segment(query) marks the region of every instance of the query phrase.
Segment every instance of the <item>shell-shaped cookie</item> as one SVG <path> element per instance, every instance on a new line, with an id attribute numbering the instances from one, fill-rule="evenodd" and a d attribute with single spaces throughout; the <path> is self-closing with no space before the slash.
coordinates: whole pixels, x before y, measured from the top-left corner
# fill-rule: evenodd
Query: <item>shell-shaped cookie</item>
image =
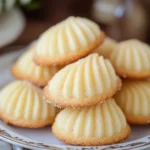
<path id="1" fill-rule="evenodd" d="M 146 44 L 137 40 L 126 40 L 128 41 L 124 41 L 118 44 L 112 52 L 110 59 L 116 71 L 119 75 L 123 77 L 134 78 L 145 78 L 150 77 L 150 47 Z"/>
<path id="2" fill-rule="evenodd" d="M 107 98 L 108 98 L 112 97 L 113 93 L 114 95 L 118 89 L 121 85 L 121 81 L 120 80 L 116 75 L 112 66 L 109 60 L 103 58 L 103 56 L 99 56 L 99 55 L 95 53 L 88 56 L 72 64 L 68 65 L 64 68 L 55 74 L 48 84 L 46 88 L 44 90 L 44 94 L 47 100 L 51 102 L 57 106 L 57 105 L 61 107 L 81 107 L 90 106 L 98 103 L 103 101 Z"/>
<path id="3" fill-rule="evenodd" d="M 92 21 L 85 18 L 77 17 L 70 17 L 60 23 L 57 24 L 46 31 L 41 35 L 37 43 L 34 60 L 37 64 L 40 64 L 45 66 L 52 65 L 62 65 L 70 63 L 75 61 L 87 55 L 93 50 L 96 48 L 103 42 L 104 38 L 104 34 L 100 29 L 98 25 Z"/>
<path id="4" fill-rule="evenodd" d="M 115 99 L 118 105 L 120 106 L 124 113 L 126 117 L 128 122 L 132 124 L 150 124 L 150 82 L 148 81 L 142 80 L 138 81 L 125 80 L 124 82 L 123 80 L 123 85 L 121 91 L 120 91 L 115 95 Z"/>
<path id="5" fill-rule="evenodd" d="M 61 67 L 50 66 L 52 67 L 44 67 L 36 65 L 33 61 L 32 58 L 34 48 L 32 45 L 31 48 L 21 56 L 18 60 L 12 67 L 12 73 L 16 78 L 20 79 L 24 79 L 29 81 L 37 85 L 42 87 L 45 86 L 52 77 L 60 68 Z"/>
<path id="6" fill-rule="evenodd" d="M 114 49 L 117 44 L 118 43 L 114 40 L 108 37 L 106 37 L 102 45 L 99 46 L 94 52 L 94 53 L 98 53 L 100 55 L 104 56 L 104 58 L 109 58 L 113 49 Z"/>
<path id="7" fill-rule="evenodd" d="M 9 84 L 0 91 L 0 116 L 3 121 L 10 124 L 17 126 L 29 128 L 37 128 L 45 126 L 53 123 L 54 120 L 57 113 L 58 113 L 59 109 L 50 104 L 49 104 L 43 99 L 42 90 L 39 88 L 33 85 L 27 81 L 13 81 L 13 82 Z"/>
<path id="8" fill-rule="evenodd" d="M 98 104 L 93 106 L 80 109 L 75 109 L 67 108 L 63 110 L 58 114 L 52 127 L 52 131 L 56 137 L 65 142 L 70 144 L 79 145 L 99 145 L 110 144 L 122 141 L 128 137 L 130 133 L 130 128 L 126 121 L 124 114 L 114 101 L 114 99 L 110 99 L 106 101 L 105 100 L 102 104 Z"/>

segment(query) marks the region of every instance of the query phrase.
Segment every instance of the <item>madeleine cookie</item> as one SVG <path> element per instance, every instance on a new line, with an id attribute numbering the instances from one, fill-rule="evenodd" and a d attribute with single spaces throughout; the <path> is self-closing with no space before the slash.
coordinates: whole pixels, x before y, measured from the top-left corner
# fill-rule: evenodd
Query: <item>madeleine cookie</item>
<path id="1" fill-rule="evenodd" d="M 118 74 L 123 77 L 134 78 L 140 79 L 142 78 L 146 78 L 150 77 L 150 48 L 148 45 L 137 40 L 128 40 L 126 41 L 120 42 L 111 53 L 110 60 L 115 68 L 115 69 L 117 73 Z"/>
<path id="2" fill-rule="evenodd" d="M 105 59 L 101 56 L 95 53 L 88 56 L 72 64 L 68 65 L 53 76 L 49 83 L 44 90 L 44 94 L 46 98 L 46 100 L 58 106 L 66 108 L 64 107 L 77 107 L 75 108 L 90 106 L 98 103 L 104 101 L 104 100 L 113 96 L 121 86 L 121 80 L 117 77 L 111 64 L 109 60 Z"/>
<path id="3" fill-rule="evenodd" d="M 38 88 L 30 83 L 26 81 L 14 81 L 5 87 L 0 93 L 0 116 L 2 120 L 6 123 L 21 127 L 32 128 L 38 128 L 43 127 L 47 125 L 52 124 L 54 120 L 57 113 L 58 113 L 59 109 L 50 104 L 46 103 L 46 102 L 43 98 L 42 92 L 40 88 Z"/>
<path id="4" fill-rule="evenodd" d="M 113 99 L 108 99 L 110 100 L 105 101 L 101 104 L 98 104 L 93 106 L 80 109 L 75 109 L 67 108 L 63 110 L 58 114 L 52 127 L 52 131 L 57 138 L 64 142 L 75 145 L 84 145 L 88 146 L 93 145 L 102 145 L 111 144 L 123 141 L 124 140 L 130 135 L 130 128 L 126 121 L 125 117 L 123 113 L 119 107 L 118 107 Z"/>
<path id="5" fill-rule="evenodd" d="M 34 61 L 38 64 L 45 66 L 54 65 L 63 65 L 68 64 L 77 60 L 89 54 L 93 50 L 96 48 L 103 42 L 104 38 L 104 34 L 100 29 L 98 25 L 92 21 L 85 18 L 77 17 L 70 17 L 60 23 L 57 24 L 49 29 L 44 33 L 42 34 L 37 43 L 36 49 L 34 54 Z"/>
<path id="6" fill-rule="evenodd" d="M 16 78 L 20 79 L 24 79 L 29 81 L 33 83 L 42 87 L 46 85 L 47 85 L 48 82 L 52 77 L 60 68 L 61 67 L 50 66 L 52 67 L 46 67 L 38 66 L 34 63 L 32 59 L 32 55 L 34 48 L 35 47 L 31 46 L 30 50 L 24 53 L 12 67 L 12 73 Z"/>
<path id="7" fill-rule="evenodd" d="M 104 56 L 104 58 L 109 58 L 113 49 L 114 49 L 117 44 L 118 43 L 114 40 L 108 37 L 106 37 L 102 45 L 99 46 L 94 52 L 94 53 L 98 53 L 100 55 Z"/>
<path id="8" fill-rule="evenodd" d="M 123 81 L 123 86 L 121 90 L 115 95 L 115 99 L 118 105 L 120 106 L 124 113 L 126 117 L 128 122 L 132 124 L 150 124 L 150 82 L 148 81 L 136 81 L 127 80 Z"/>

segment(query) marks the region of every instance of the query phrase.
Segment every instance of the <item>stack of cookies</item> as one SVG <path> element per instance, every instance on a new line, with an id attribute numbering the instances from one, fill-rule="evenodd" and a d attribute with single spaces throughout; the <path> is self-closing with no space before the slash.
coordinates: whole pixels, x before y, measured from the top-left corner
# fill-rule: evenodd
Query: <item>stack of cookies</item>
<path id="1" fill-rule="evenodd" d="M 150 76 L 150 47 L 146 44 L 137 40 L 129 40 L 118 43 L 112 39 L 105 37 L 104 33 L 97 24 L 92 21 L 85 18 L 77 17 L 70 17 L 65 20 L 53 26 L 43 33 L 35 43 L 31 45 L 28 51 L 24 53 L 12 67 L 12 74 L 19 80 L 15 81 L 4 88 L 0 93 L 0 114 L 2 119 L 6 122 L 17 126 L 33 128 L 42 127 L 49 124 L 53 124 L 52 129 L 53 134 L 59 139 L 64 142 L 75 145 L 102 145 L 115 143 L 125 140 L 130 134 L 130 127 L 127 123 L 134 124 L 146 124 L 150 123 L 150 83 L 148 79 Z"/>
<path id="2" fill-rule="evenodd" d="M 101 49 L 99 48 L 104 38 L 104 34 L 94 22 L 83 18 L 75 17 L 71 17 L 51 28 L 42 35 L 37 43 L 37 47 L 34 53 L 34 60 L 38 65 L 47 66 L 57 66 L 69 64 L 57 72 L 44 89 L 44 95 L 46 100 L 56 106 L 64 109 L 58 114 L 52 127 L 53 134 L 63 141 L 71 144 L 84 145 L 99 145 L 115 143 L 126 139 L 130 133 L 130 128 L 127 123 L 125 117 L 120 109 L 116 104 L 112 97 L 121 87 L 121 81 L 118 76 L 116 76 L 115 72 L 109 60 L 105 59 L 101 56 L 95 53 L 91 54 L 96 48 Z"/>
<path id="3" fill-rule="evenodd" d="M 150 81 L 149 83 L 148 79 L 150 76 L 150 46 L 144 43 L 137 40 L 131 39 L 133 40 L 129 40 L 118 43 L 111 53 L 110 60 L 112 63 L 115 69 L 117 74 L 123 78 L 123 85 L 121 91 L 118 92 L 114 97 L 117 103 L 121 108 L 126 116 L 127 120 L 130 124 L 150 124 Z"/>

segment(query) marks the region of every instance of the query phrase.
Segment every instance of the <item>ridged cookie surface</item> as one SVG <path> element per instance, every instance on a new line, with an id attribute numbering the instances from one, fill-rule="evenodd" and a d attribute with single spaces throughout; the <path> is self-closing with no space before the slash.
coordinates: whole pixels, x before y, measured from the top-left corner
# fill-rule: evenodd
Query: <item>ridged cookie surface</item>
<path id="1" fill-rule="evenodd" d="M 44 94 L 46 98 L 46 100 L 56 105 L 56 106 L 65 107 L 81 107 L 90 106 L 98 103 L 103 101 L 107 98 L 109 98 L 113 96 L 120 87 L 121 86 L 121 82 L 119 78 L 117 77 L 111 64 L 109 60 L 105 59 L 97 54 L 92 54 L 72 64 L 68 65 L 57 73 L 54 76 L 44 90 Z"/>
<path id="2" fill-rule="evenodd" d="M 34 57 L 34 61 L 38 64 L 45 65 L 43 66 L 56 65 L 62 65 L 70 63 L 75 61 L 87 55 L 93 50 L 96 48 L 103 42 L 104 38 L 104 34 L 100 29 L 98 25 L 92 21 L 85 18 L 77 17 L 70 17 L 65 20 L 57 24 L 49 29 L 43 33 L 37 42 L 37 44 Z"/>
<path id="3" fill-rule="evenodd" d="M 126 117 L 128 122 L 132 124 L 150 124 L 150 82 L 148 81 L 142 80 L 138 81 L 125 80 L 124 82 L 123 80 L 123 85 L 121 91 L 120 91 L 115 95 L 115 99 L 118 105 L 120 106 L 124 113 Z"/>
<path id="4" fill-rule="evenodd" d="M 16 78 L 23 79 L 27 80 L 37 85 L 42 87 L 45 86 L 52 77 L 60 68 L 61 67 L 50 66 L 52 67 L 44 67 L 36 65 L 33 61 L 32 58 L 34 47 L 32 46 L 28 51 L 24 53 L 12 67 L 12 73 Z"/>
<path id="5" fill-rule="evenodd" d="M 50 104 L 46 103 L 46 102 L 43 98 L 42 92 L 40 88 L 38 88 L 30 83 L 26 81 L 15 81 L 9 84 L 0 91 L 0 116 L 3 121 L 9 124 L 10 124 L 21 127 L 32 128 L 36 128 L 43 127 L 47 125 L 52 124 L 54 120 L 57 113 L 58 113 L 59 109 Z"/>
<path id="6" fill-rule="evenodd" d="M 137 40 L 129 40 L 121 42 L 120 42 L 112 52 L 110 59 L 116 71 L 120 76 L 124 77 L 141 79 L 150 77 L 150 48 L 148 45 Z"/>
<path id="7" fill-rule="evenodd" d="M 75 109 L 67 108 L 63 110 L 58 114 L 52 127 L 52 131 L 57 138 L 64 142 L 75 145 L 102 145 L 116 143 L 121 141 L 125 139 L 129 136 L 130 132 L 130 128 L 126 121 L 125 117 L 123 113 L 119 107 L 118 107 L 113 99 L 108 99 L 110 100 L 105 101 L 101 104 L 98 104 L 90 107 L 79 109 Z"/>
<path id="8" fill-rule="evenodd" d="M 100 56 L 104 56 L 104 58 L 109 58 L 111 54 L 111 53 L 117 44 L 118 43 L 114 40 L 108 37 L 106 37 L 102 45 L 99 46 L 94 52 L 94 53 L 98 53 Z"/>

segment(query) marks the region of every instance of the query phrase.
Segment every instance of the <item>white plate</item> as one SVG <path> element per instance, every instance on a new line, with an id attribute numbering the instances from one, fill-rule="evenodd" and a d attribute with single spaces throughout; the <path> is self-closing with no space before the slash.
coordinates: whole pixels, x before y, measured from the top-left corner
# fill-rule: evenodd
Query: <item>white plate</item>
<path id="1" fill-rule="evenodd" d="M 72 150 L 70 149 L 79 150 L 85 150 L 89 149 L 98 150 L 114 149 L 112 150 L 129 149 L 144 149 L 149 147 L 150 149 L 150 126 L 133 126 L 131 135 L 128 140 L 125 141 L 121 143 L 111 145 L 103 146 L 95 146 L 91 147 L 81 146 L 73 146 L 65 144 L 60 141 L 51 133 L 51 129 L 50 127 L 46 127 L 41 129 L 30 129 L 20 128 L 4 124 L 1 120 L 0 122 L 0 139 L 1 139 L 10 143 L 18 145 L 24 147 L 34 149 L 43 149 L 43 150 L 47 149 L 54 150 L 59 149 L 63 149 Z M 12 64 L 16 59 L 23 51 L 18 51 L 20 52 L 11 53 L 4 55 L 0 57 L 0 88 L 1 88 L 6 84 L 15 79 L 11 76 L 10 72 L 10 68 Z"/>
<path id="2" fill-rule="evenodd" d="M 25 26 L 25 18 L 23 14 L 20 9 L 15 8 L 11 10 L 4 13 L 0 16 L 0 48 L 1 48 L 11 43 L 18 38 L 23 31 Z"/>

